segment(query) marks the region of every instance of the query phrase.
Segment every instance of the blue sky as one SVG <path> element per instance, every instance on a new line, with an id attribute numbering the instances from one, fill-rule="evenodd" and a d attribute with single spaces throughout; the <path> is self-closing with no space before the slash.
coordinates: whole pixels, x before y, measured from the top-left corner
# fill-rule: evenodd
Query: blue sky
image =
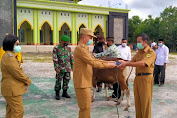
<path id="1" fill-rule="evenodd" d="M 144 19 L 148 17 L 148 15 L 152 15 L 154 18 L 158 16 L 160 16 L 160 14 L 165 8 L 171 6 L 169 5 L 176 6 L 177 6 L 177 0 L 83 0 L 78 4 L 93 5 L 98 6 L 102 6 L 106 7 L 111 6 L 111 7 L 124 9 L 128 7 L 131 11 L 129 13 L 129 18 L 130 18 L 135 15 L 141 16 L 139 17 L 143 19 Z"/>

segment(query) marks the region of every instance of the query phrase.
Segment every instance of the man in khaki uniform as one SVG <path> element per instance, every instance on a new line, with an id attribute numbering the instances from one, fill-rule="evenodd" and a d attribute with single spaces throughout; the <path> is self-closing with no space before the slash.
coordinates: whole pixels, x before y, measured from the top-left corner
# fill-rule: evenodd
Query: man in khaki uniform
<path id="1" fill-rule="evenodd" d="M 97 59 L 95 59 L 89 51 L 88 45 L 92 44 L 92 37 L 96 37 L 93 35 L 93 31 L 90 29 L 85 28 L 81 28 L 80 33 L 80 40 L 78 45 L 75 49 L 74 54 L 74 61 L 73 74 L 74 86 L 76 94 L 78 105 L 80 109 L 79 112 L 79 118 L 90 118 L 91 102 L 91 96 L 92 78 L 92 67 L 97 68 L 113 68 L 116 66 L 114 61 L 105 61 Z"/>
<path id="2" fill-rule="evenodd" d="M 154 64 L 156 56 L 154 50 L 151 48 L 150 48 L 148 44 L 149 38 L 147 34 L 142 34 L 138 36 L 137 41 L 137 46 L 139 50 L 138 51 L 135 55 L 130 62 L 119 61 L 122 63 L 119 67 L 118 65 L 118 67 L 123 69 L 124 67 L 129 66 L 136 67 L 136 76 L 134 82 L 134 90 L 135 104 L 136 114 L 136 118 L 151 118 L 151 105 L 152 101 L 153 83 L 153 78 Z"/>
<path id="3" fill-rule="evenodd" d="M 5 98 L 6 102 L 6 118 L 23 118 L 24 109 L 23 108 L 23 104 L 22 95 L 25 94 L 28 88 L 31 83 L 31 79 L 28 78 L 21 67 L 20 63 L 17 58 L 17 55 L 13 52 L 20 52 L 21 48 L 18 45 L 19 42 L 18 41 L 16 36 L 8 34 L 10 35 L 6 36 L 3 42 L 3 49 L 5 52 L 2 57 L 1 64 L 2 79 L 1 82 L 1 93 L 4 98 Z"/>

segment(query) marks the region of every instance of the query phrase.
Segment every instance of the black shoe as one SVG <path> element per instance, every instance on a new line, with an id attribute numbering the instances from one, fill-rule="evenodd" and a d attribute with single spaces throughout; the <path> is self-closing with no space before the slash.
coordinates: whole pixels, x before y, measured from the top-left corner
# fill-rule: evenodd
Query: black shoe
<path id="1" fill-rule="evenodd" d="M 58 91 L 60 90 L 56 91 L 56 97 L 55 95 L 56 100 L 60 100 L 60 91 Z"/>
<path id="2" fill-rule="evenodd" d="M 160 85 L 159 83 L 159 87 L 163 86 L 164 84 L 165 83 L 161 83 Z"/>
<path id="3" fill-rule="evenodd" d="M 63 97 L 68 98 L 72 98 L 67 94 L 67 90 L 63 90 L 62 98 Z"/>
<path id="4" fill-rule="evenodd" d="M 101 92 L 101 89 L 98 88 L 96 91 L 97 92 Z"/>

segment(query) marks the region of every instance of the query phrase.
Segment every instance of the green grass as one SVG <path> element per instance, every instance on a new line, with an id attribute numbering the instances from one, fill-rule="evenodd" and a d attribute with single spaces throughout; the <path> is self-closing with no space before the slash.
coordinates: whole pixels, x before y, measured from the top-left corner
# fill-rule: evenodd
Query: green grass
<path id="1" fill-rule="evenodd" d="M 44 63 L 44 62 L 48 63 L 52 63 L 53 62 L 52 59 L 52 53 L 24 53 L 23 52 L 22 57 L 24 61 L 26 60 L 30 61 L 30 60 L 34 62 L 39 62 Z"/>
<path id="2" fill-rule="evenodd" d="M 177 53 L 171 53 L 169 54 L 176 55 L 177 55 Z"/>
<path id="3" fill-rule="evenodd" d="M 169 59 L 177 59 L 174 57 L 169 57 Z"/>
<path id="4" fill-rule="evenodd" d="M 53 63 L 52 58 L 37 58 L 33 59 L 33 62 L 41 62 L 52 63 L 52 61 Z"/>

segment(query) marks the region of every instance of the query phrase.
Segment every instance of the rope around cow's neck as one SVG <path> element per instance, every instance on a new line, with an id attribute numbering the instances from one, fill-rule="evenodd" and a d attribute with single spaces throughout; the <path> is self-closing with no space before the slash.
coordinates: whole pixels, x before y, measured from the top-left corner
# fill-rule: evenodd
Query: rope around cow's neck
<path id="1" fill-rule="evenodd" d="M 128 80 L 133 70 L 133 66 L 129 74 L 129 75 L 126 80 L 127 85 L 128 87 Z"/>
<path id="2" fill-rule="evenodd" d="M 117 68 L 116 79 L 118 85 L 117 90 L 117 100 L 118 98 L 118 92 L 119 88 L 118 77 L 118 72 L 119 70 Z M 127 85 L 128 87 L 128 80 L 133 70 L 133 66 L 129 74 L 129 75 L 126 80 Z M 117 112 L 117 114 L 118 118 L 119 118 L 119 115 L 118 104 L 116 104 Z M 127 117 L 130 118 L 130 116 Z"/>

